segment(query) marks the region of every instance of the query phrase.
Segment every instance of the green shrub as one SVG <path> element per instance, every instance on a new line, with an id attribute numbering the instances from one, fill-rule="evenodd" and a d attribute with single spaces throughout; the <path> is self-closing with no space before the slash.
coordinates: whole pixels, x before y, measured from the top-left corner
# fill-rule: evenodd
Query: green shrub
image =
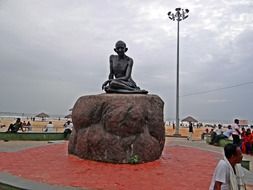
<path id="1" fill-rule="evenodd" d="M 128 163 L 129 162 L 131 164 L 136 164 L 140 162 L 139 156 L 137 155 L 132 155 L 129 159 Z"/>

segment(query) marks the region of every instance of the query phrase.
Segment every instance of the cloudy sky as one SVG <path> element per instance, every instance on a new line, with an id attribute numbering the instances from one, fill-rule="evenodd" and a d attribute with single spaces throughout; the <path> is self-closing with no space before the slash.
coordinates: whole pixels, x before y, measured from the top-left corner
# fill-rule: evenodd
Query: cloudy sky
<path id="1" fill-rule="evenodd" d="M 253 79 L 252 75 L 253 67 L 253 0 L 176 0 L 172 1 L 164 0 L 126 0 L 122 1 L 112 0 L 71 0 L 0 0 L 0 112 L 13 112 L 36 113 L 43 111 L 50 114 L 67 114 L 79 96 L 103 93 L 100 86 L 108 78 L 109 68 L 108 58 L 113 52 L 114 45 L 117 40 L 122 40 L 126 42 L 129 49 L 127 54 L 134 59 L 133 78 L 140 87 L 160 96 L 165 101 L 165 119 L 175 119 L 176 105 L 176 51 L 177 23 L 168 19 L 167 12 L 174 11 L 176 7 L 186 8 L 190 10 L 189 17 L 180 23 L 180 119 L 190 115 L 200 120 L 226 120 L 231 121 L 236 118 L 253 120 Z"/>

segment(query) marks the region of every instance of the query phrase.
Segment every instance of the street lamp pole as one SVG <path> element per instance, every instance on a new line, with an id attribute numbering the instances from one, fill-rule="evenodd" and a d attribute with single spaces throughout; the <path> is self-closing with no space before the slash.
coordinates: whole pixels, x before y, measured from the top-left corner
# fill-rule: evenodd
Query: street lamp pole
<path id="1" fill-rule="evenodd" d="M 177 70 L 176 87 L 176 130 L 174 135 L 176 136 L 180 136 L 179 129 L 179 22 L 187 18 L 188 17 L 187 13 L 189 13 L 189 10 L 187 9 L 176 8 L 175 10 L 176 12 L 174 13 L 168 12 L 168 17 L 173 21 L 177 20 Z"/>

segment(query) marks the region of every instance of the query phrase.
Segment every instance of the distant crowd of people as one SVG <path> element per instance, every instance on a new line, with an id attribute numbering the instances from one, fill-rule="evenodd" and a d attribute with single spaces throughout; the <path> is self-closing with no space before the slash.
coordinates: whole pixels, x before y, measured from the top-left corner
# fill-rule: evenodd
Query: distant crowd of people
<path id="1" fill-rule="evenodd" d="M 211 136 L 211 142 L 210 144 L 218 145 L 220 140 L 223 139 L 227 139 L 232 138 L 233 142 L 233 144 L 235 144 L 240 147 L 243 153 L 248 154 L 253 154 L 253 129 L 252 131 L 250 127 L 244 128 L 246 127 L 239 127 L 239 120 L 237 119 L 235 119 L 233 124 L 232 125 L 228 125 L 226 130 L 224 131 L 223 132 L 223 127 L 220 123 L 214 130 L 213 128 L 210 132 Z"/>
<path id="2" fill-rule="evenodd" d="M 64 133 L 63 131 L 64 135 L 64 139 L 65 138 L 70 134 L 71 134 L 71 133 L 73 129 L 73 123 L 69 120 L 63 125 L 64 127 Z M 54 132 L 55 130 L 54 131 L 54 126 L 52 122 L 53 121 L 49 121 L 49 123 L 45 126 L 44 131 L 45 132 Z"/>
<path id="3" fill-rule="evenodd" d="M 225 145 L 224 150 L 224 159 L 220 160 L 215 169 L 213 175 L 209 190 L 223 189 L 234 190 L 246 190 L 246 175 L 245 170 L 247 169 L 242 168 L 241 164 L 243 156 L 242 153 L 249 154 L 253 154 L 253 131 L 251 131 L 251 127 L 244 128 L 239 126 L 239 120 L 235 119 L 233 124 L 228 126 L 226 131 L 222 131 L 222 125 L 220 125 L 216 128 L 211 130 L 211 144 L 218 144 L 221 139 L 227 139 L 232 138 L 233 142 Z"/>
<path id="4" fill-rule="evenodd" d="M 11 123 L 8 128 L 6 132 L 11 133 L 17 133 L 19 131 L 25 132 L 26 131 L 32 131 L 32 126 L 30 122 L 30 121 L 23 121 L 22 123 L 21 118 L 17 118 L 15 122 L 16 123 Z M 73 123 L 69 120 L 65 123 L 64 124 L 64 135 L 65 139 L 69 134 L 71 134 L 73 127 Z M 53 121 L 49 121 L 47 125 L 41 130 L 44 132 L 56 132 L 56 129 L 52 122 Z"/>

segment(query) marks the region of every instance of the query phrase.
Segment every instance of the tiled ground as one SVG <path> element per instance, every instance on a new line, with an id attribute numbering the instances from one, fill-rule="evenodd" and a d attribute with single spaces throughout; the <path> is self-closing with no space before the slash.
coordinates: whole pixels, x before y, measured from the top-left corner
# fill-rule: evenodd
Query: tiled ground
<path id="1" fill-rule="evenodd" d="M 187 147 L 176 144 L 173 144 L 173 140 L 166 144 L 161 159 L 150 163 L 135 165 L 131 165 L 111 164 L 92 161 L 82 160 L 74 156 L 67 155 L 67 142 L 55 144 L 50 144 L 46 146 L 33 147 L 28 149 L 24 149 L 14 152 L 0 152 L 0 171 L 10 173 L 16 176 L 35 181 L 49 184 L 88 188 L 90 189 L 121 190 L 197 190 L 203 190 L 208 189 L 214 168 L 222 155 L 217 152 L 211 152 L 192 147 Z"/>

